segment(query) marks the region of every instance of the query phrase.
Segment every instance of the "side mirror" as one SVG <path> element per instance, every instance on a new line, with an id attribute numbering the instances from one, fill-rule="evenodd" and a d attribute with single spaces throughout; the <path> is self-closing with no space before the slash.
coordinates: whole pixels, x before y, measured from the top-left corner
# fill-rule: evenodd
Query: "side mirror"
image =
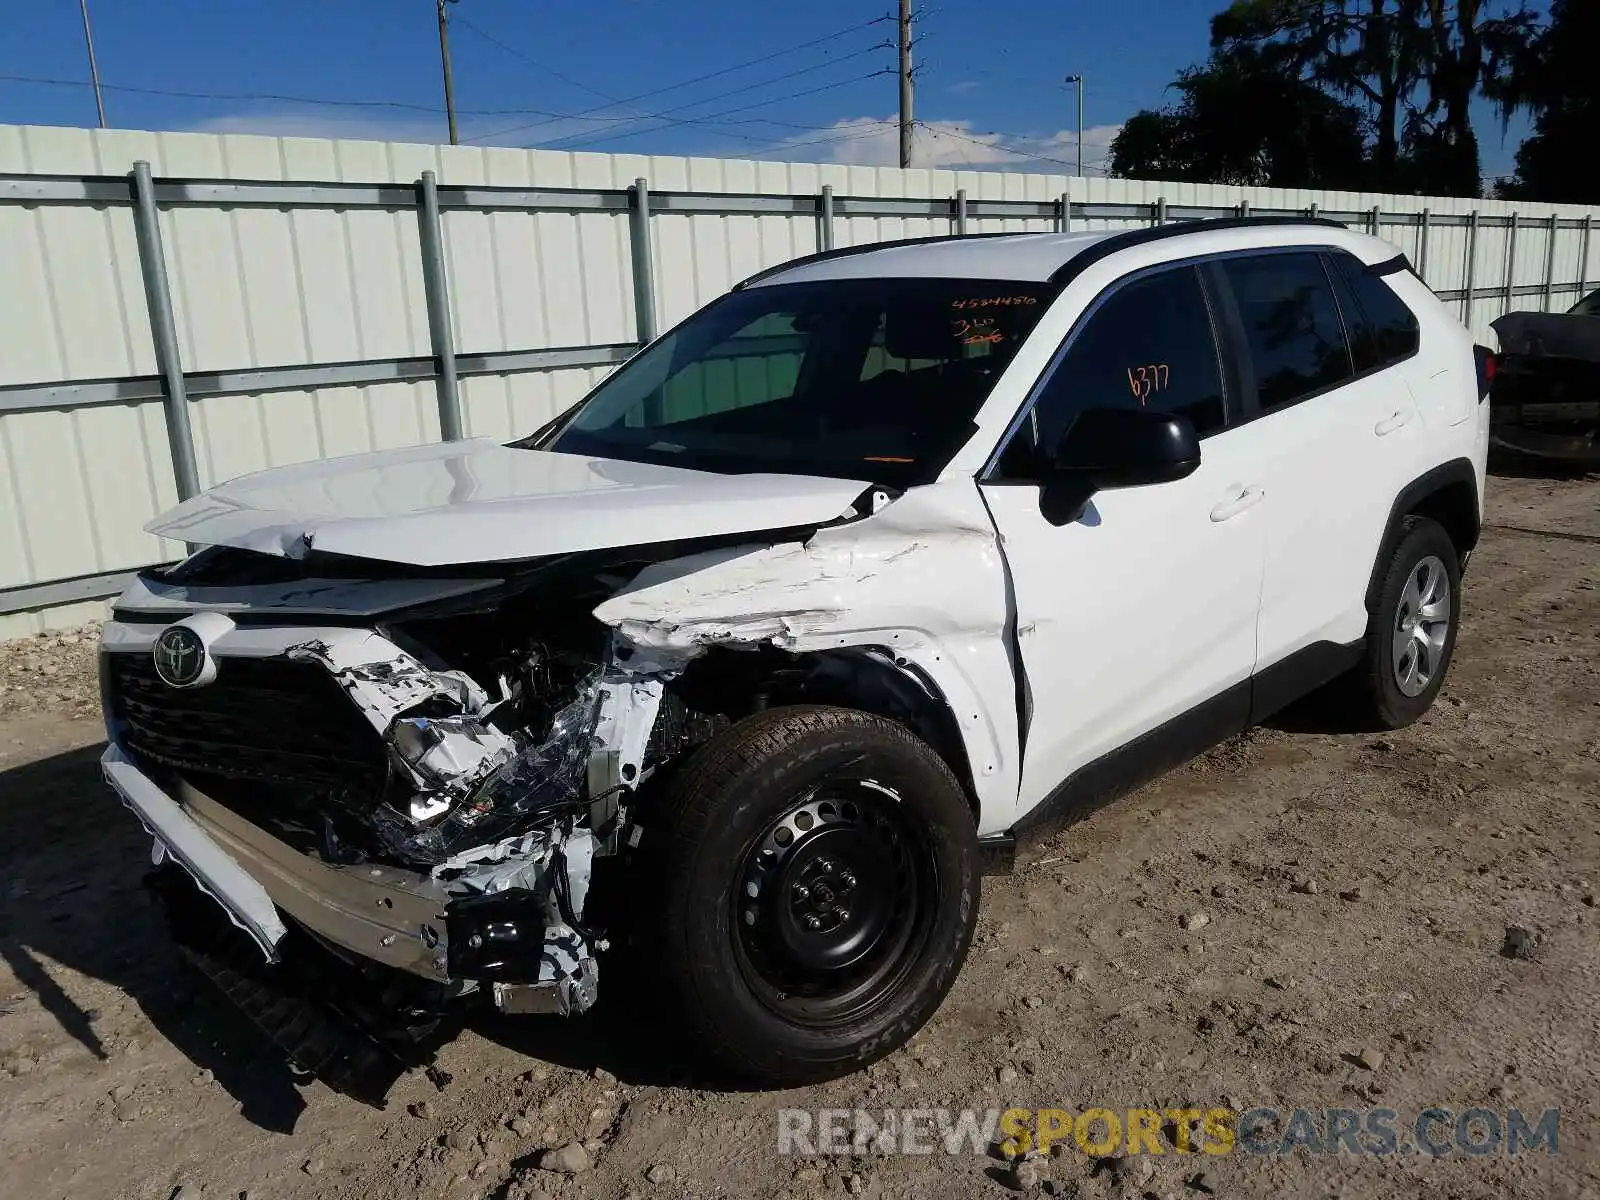
<path id="1" fill-rule="evenodd" d="M 1169 482 L 1188 476 L 1199 467 L 1201 456 L 1197 435 L 1188 419 L 1180 415 L 1130 408 L 1093 408 L 1082 411 L 1064 433 L 1051 462 L 1041 493 L 1041 511 L 1052 524 L 1064 524 L 1077 519 L 1088 501 L 1096 491 Z"/>

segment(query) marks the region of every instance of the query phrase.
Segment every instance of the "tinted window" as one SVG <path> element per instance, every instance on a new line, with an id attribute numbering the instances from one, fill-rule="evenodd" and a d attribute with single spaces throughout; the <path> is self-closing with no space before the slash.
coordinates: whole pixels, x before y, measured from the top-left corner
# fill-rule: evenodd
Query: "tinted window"
<path id="1" fill-rule="evenodd" d="M 1352 377 L 1353 369 L 1331 283 L 1318 254 L 1308 252 L 1225 259 L 1220 265 L 1234 291 L 1249 346 L 1261 409 L 1270 410 Z"/>
<path id="2" fill-rule="evenodd" d="M 1149 276 L 1116 289 L 1091 315 L 1044 386 L 1037 402 L 1000 459 L 1000 475 L 1009 478 L 1034 478 L 1078 413 L 1089 407 L 1140 407 L 1187 416 L 1200 435 L 1221 428 L 1225 419 L 1219 363 L 1208 306 L 1195 269 L 1186 267 Z"/>
<path id="3" fill-rule="evenodd" d="M 1574 315 L 1600 316 L 1600 290 L 1597 290 L 1578 302 L 1570 311 Z"/>
<path id="4" fill-rule="evenodd" d="M 867 480 L 902 487 L 933 478 L 971 433 L 977 410 L 1050 299 L 1050 284 L 986 280 L 849 278 L 805 283 L 758 286 L 730 293 L 648 347 L 595 389 L 542 449 L 727 472 L 790 472 Z"/>
<path id="5" fill-rule="evenodd" d="M 1385 366 L 1408 357 L 1416 351 L 1419 341 L 1419 324 L 1415 315 L 1385 281 L 1350 255 L 1333 256 L 1335 280 L 1340 284 L 1340 306 L 1345 316 L 1355 370 L 1359 373 Z"/>

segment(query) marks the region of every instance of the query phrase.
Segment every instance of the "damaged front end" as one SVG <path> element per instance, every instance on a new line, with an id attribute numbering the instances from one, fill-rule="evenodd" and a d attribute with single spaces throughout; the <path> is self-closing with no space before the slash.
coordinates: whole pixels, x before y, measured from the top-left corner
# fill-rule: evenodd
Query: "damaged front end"
<path id="1" fill-rule="evenodd" d="M 507 1013 L 581 1014 L 595 1004 L 610 905 L 629 900 L 625 877 L 656 784 L 694 749 L 758 711 L 799 703 L 860 709 L 901 723 L 937 751 L 969 790 L 980 835 L 1004 829 L 1014 816 L 1018 763 L 1017 683 L 1006 646 L 1005 570 L 980 499 L 971 485 L 872 499 L 870 516 L 805 531 L 579 554 L 517 566 L 435 571 L 314 556 L 292 561 L 236 549 L 205 550 L 174 570 L 146 572 L 120 601 L 102 639 L 108 781 L 153 835 L 164 881 L 181 880 L 190 907 L 225 915 L 247 955 L 215 955 L 213 934 L 183 942 L 210 975 L 289 1052 L 352 1095 L 362 1052 L 297 1049 L 312 1018 L 285 1020 L 293 993 L 362 1032 L 358 1046 L 388 1054 L 473 995 Z"/>
<path id="2" fill-rule="evenodd" d="M 679 715 L 652 744 L 666 675 L 633 671 L 612 650 L 607 631 L 584 612 L 569 621 L 528 619 L 526 597 L 501 595 L 474 615 L 429 616 L 366 627 L 253 623 L 214 611 L 192 613 L 170 624 L 139 621 L 126 603 L 104 634 L 103 679 L 111 741 L 104 766 L 108 780 L 155 837 L 157 866 L 184 871 L 274 963 L 296 939 L 357 968 L 371 963 L 433 989 L 418 1011 L 477 991 L 506 1012 L 576 1014 L 595 1004 L 603 936 L 583 918 L 596 858 L 621 849 L 635 790 L 661 754 L 682 749 L 691 724 Z M 181 642 L 201 666 L 193 683 L 172 675 L 183 664 L 169 652 Z M 542 641 L 523 632 L 542 625 Z"/>

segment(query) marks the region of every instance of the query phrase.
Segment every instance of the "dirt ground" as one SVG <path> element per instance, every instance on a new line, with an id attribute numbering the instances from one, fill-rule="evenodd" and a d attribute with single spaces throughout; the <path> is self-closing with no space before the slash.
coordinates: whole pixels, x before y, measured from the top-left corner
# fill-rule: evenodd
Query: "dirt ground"
<path id="1" fill-rule="evenodd" d="M 778 1155 L 778 1108 L 1229 1107 L 1560 1108 L 1558 1152 L 1484 1156 L 1146 1156 L 1105 1164 L 1071 1150 L 1040 1164 L 1050 1194 L 1081 1197 L 1600 1197 L 1600 1003 L 1600 478 L 1493 478 L 1490 523 L 1467 575 L 1464 624 L 1444 697 L 1418 726 L 1389 736 L 1326 733 L 1314 714 L 1290 713 L 1022 853 L 1015 876 L 986 881 L 978 940 L 949 1001 L 913 1044 L 863 1075 L 800 1091 L 743 1094 L 703 1086 L 645 997 L 608 1004 L 586 1019 L 477 1020 L 441 1050 L 442 1089 L 416 1071 L 402 1079 L 381 1113 L 297 1079 L 237 1013 L 183 973 L 141 885 L 149 842 L 98 781 L 92 633 L 0 647 L 0 1194 L 9 1197 L 500 1197 L 1003 1197 L 1008 1173 L 992 1153 L 807 1159 Z M 586 1141 L 593 1166 L 573 1177 L 534 1168 L 539 1149 Z M 1540 935 L 1529 960 L 1500 953 L 1512 924 Z"/>

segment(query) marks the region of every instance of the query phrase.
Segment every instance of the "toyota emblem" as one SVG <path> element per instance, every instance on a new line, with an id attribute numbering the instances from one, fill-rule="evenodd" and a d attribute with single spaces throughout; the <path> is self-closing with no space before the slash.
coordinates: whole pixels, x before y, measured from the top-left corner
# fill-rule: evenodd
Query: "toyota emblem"
<path id="1" fill-rule="evenodd" d="M 215 674 L 206 670 L 210 664 L 206 645 L 198 633 L 185 625 L 175 625 L 162 632 L 155 642 L 153 653 L 154 667 L 160 679 L 172 688 L 186 688 L 210 681 L 204 677 Z"/>

